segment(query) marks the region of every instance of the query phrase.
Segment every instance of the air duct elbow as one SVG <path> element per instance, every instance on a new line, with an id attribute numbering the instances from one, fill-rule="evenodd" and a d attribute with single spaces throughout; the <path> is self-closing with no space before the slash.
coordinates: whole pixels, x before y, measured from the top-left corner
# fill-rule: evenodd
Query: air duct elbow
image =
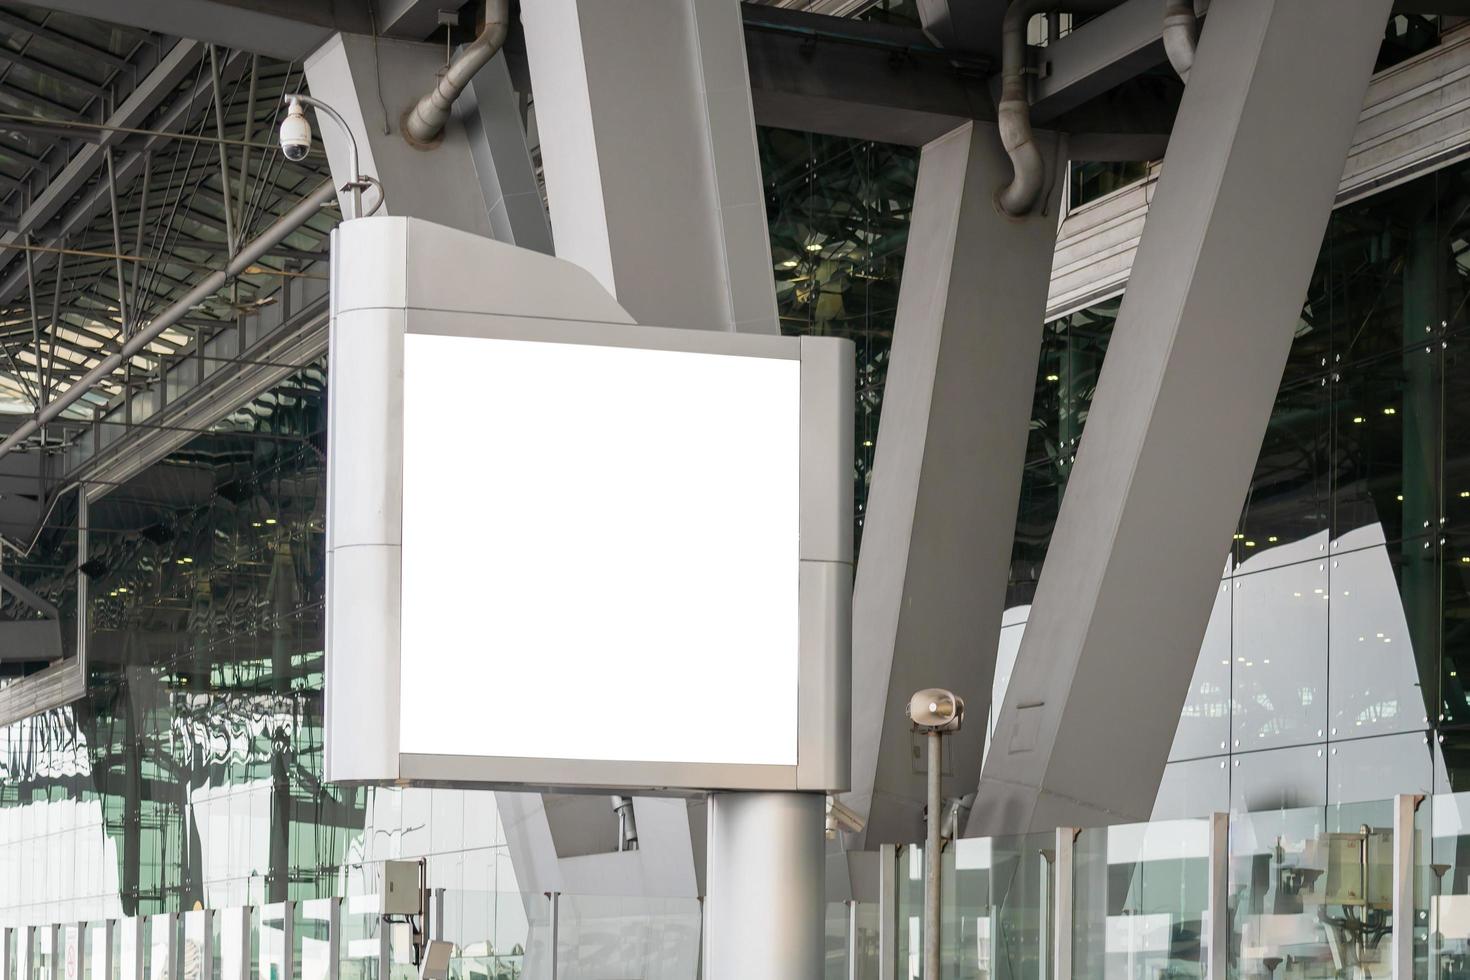
<path id="1" fill-rule="evenodd" d="M 1198 21 L 1195 11 L 1193 0 L 1165 0 L 1165 11 L 1163 33 L 1164 46 L 1171 65 L 1180 78 L 1187 83 L 1193 63 L 1198 40 Z"/>
<path id="2" fill-rule="evenodd" d="M 416 146 L 427 147 L 435 145 L 440 138 L 455 101 L 468 85 L 470 81 L 501 49 L 509 33 L 509 0 L 487 0 L 484 28 L 477 38 L 463 48 L 447 67 L 433 90 L 421 98 L 404 117 L 403 132 L 407 141 Z"/>
<path id="3" fill-rule="evenodd" d="M 1002 88 L 997 110 L 997 120 L 1002 142 L 1011 160 L 1013 175 L 1011 182 L 996 194 L 996 205 L 1004 214 L 1018 218 L 1031 214 L 1043 192 L 1045 181 L 1045 163 L 1034 139 L 1030 115 L 1030 106 L 1025 79 L 1026 31 L 1030 18 L 1036 13 L 1056 5 L 1056 0 L 1012 0 L 1004 18 L 1002 42 Z"/>

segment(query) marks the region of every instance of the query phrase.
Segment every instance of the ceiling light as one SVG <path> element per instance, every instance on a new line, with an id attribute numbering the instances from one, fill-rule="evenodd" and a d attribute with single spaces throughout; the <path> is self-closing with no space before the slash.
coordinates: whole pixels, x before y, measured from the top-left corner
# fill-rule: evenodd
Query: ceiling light
<path id="1" fill-rule="evenodd" d="M 780 263 L 778 267 L 787 269 L 794 268 L 799 264 L 799 260 L 795 258 L 791 258 Z"/>
<path id="2" fill-rule="evenodd" d="M 1396 415 L 1396 409 L 1392 407 L 1387 407 L 1383 410 L 1383 414 L 1388 415 Z"/>
<path id="3" fill-rule="evenodd" d="M 264 522 L 267 525 L 275 525 L 277 522 L 275 518 L 266 518 Z"/>
<path id="4" fill-rule="evenodd" d="M 1351 420 L 1356 424 L 1361 424 L 1365 421 L 1364 417 L 1360 416 L 1356 416 Z"/>
<path id="5" fill-rule="evenodd" d="M 813 242 L 806 245 L 805 247 L 808 252 L 819 252 L 823 247 L 821 243 Z"/>
<path id="6" fill-rule="evenodd" d="M 1055 374 L 1048 374 L 1046 377 L 1046 381 L 1051 382 L 1058 382 L 1060 379 L 1059 375 Z"/>

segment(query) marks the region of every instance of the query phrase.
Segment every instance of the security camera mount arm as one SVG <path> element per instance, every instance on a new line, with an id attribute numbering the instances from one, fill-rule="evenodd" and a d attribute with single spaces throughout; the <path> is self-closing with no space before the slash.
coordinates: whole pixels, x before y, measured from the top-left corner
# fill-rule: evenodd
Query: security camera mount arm
<path id="1" fill-rule="evenodd" d="M 349 170 L 354 178 L 342 186 L 341 191 L 350 191 L 352 204 L 350 218 L 362 216 L 362 192 L 376 185 L 379 192 L 379 199 L 369 216 L 381 208 L 386 198 L 385 189 L 377 179 L 363 174 L 361 170 L 358 146 L 354 134 L 344 117 L 329 104 L 304 94 L 289 94 L 283 95 L 283 101 L 289 104 L 309 105 L 331 118 L 341 129 L 347 138 L 349 153 Z"/>

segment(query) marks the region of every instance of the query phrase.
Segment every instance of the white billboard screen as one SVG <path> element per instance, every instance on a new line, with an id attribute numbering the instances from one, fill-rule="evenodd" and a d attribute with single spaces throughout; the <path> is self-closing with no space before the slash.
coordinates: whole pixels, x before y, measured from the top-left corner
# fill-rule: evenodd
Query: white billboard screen
<path id="1" fill-rule="evenodd" d="M 799 359 L 411 333 L 404 337 L 401 661 L 398 750 L 407 754 L 793 766 L 798 762 Z"/>

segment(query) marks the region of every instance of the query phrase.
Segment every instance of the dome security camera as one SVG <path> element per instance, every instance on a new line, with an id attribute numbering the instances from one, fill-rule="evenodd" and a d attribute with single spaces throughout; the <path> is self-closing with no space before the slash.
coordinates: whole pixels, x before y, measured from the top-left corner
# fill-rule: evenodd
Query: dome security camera
<path id="1" fill-rule="evenodd" d="M 279 138 L 283 153 L 288 160 L 296 162 L 305 158 L 310 150 L 312 143 L 312 132 L 310 124 L 306 118 L 300 101 L 293 98 L 290 103 L 288 112 L 280 127 Z"/>
<path id="2" fill-rule="evenodd" d="M 906 711 L 916 731 L 925 732 L 950 732 L 959 730 L 963 720 L 964 702 L 958 695 L 944 689 L 925 689 L 913 694 Z"/>

